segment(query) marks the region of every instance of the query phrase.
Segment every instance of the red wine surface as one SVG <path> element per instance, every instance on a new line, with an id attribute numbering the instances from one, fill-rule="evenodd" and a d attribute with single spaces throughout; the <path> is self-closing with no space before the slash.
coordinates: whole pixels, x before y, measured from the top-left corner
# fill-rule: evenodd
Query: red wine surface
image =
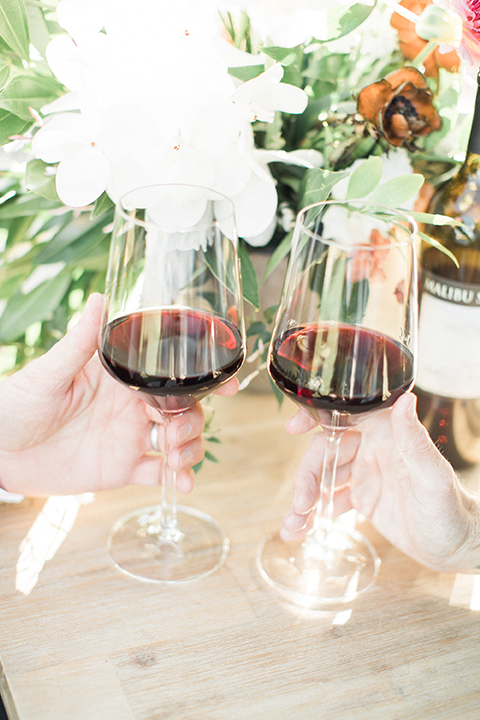
<path id="1" fill-rule="evenodd" d="M 239 330 L 231 323 L 210 313 L 180 308 L 143 310 L 123 316 L 112 321 L 106 328 L 100 354 L 103 364 L 116 379 L 141 393 L 143 399 L 163 412 L 180 412 L 212 392 L 236 373 L 244 361 L 244 350 Z"/>
<path id="2" fill-rule="evenodd" d="M 413 387 L 414 375 L 413 356 L 407 348 L 387 337 L 364 328 L 334 323 L 308 325 L 288 330 L 276 340 L 270 354 L 269 372 L 277 387 L 295 402 L 309 411 L 317 422 L 324 425 L 350 426 L 363 420 L 366 414 L 392 405 L 398 396 Z M 331 421 L 335 410 L 336 421 Z"/>

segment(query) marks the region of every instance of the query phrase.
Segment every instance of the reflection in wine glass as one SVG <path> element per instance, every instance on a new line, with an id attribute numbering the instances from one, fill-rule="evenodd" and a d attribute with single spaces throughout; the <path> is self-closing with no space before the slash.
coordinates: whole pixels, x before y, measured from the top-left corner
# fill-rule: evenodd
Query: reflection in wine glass
<path id="1" fill-rule="evenodd" d="M 113 560 L 126 573 L 145 580 L 174 583 L 187 581 L 210 574 L 223 562 L 229 543 L 214 518 L 190 507 L 176 507 L 175 473 L 167 465 L 166 427 L 171 418 L 180 414 L 234 376 L 244 362 L 245 338 L 233 208 L 229 200 L 210 190 L 192 185 L 157 185 L 134 190 L 123 197 L 116 209 L 106 286 L 106 296 L 100 352 L 101 361 L 115 379 L 126 385 L 161 414 L 165 431 L 164 473 L 161 504 L 134 511 L 116 523 L 109 536 L 108 547 Z"/>
<path id="2" fill-rule="evenodd" d="M 258 566 L 263 577 L 289 600 L 302 606 L 315 607 L 330 602 L 349 601 L 372 584 L 378 572 L 379 560 L 370 542 L 354 529 L 350 530 L 333 520 L 334 491 L 339 444 L 345 431 L 372 414 L 392 405 L 401 394 L 411 389 L 414 382 L 417 332 L 416 267 L 414 240 L 416 229 L 415 222 L 402 213 L 354 201 L 330 201 L 305 208 L 298 217 L 281 300 L 276 316 L 268 360 L 269 373 L 276 386 L 298 405 L 309 412 L 325 433 L 326 451 L 314 526 L 303 541 L 286 543 L 276 534 L 266 539 L 260 547 Z"/>

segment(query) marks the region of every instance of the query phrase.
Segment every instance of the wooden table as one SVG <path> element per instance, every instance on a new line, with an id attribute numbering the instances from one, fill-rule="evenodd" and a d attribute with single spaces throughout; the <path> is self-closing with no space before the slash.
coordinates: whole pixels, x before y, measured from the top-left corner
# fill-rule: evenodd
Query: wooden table
<path id="1" fill-rule="evenodd" d="M 480 711 L 480 576 L 439 574 L 423 568 L 389 545 L 369 525 L 362 527 L 379 552 L 383 563 L 375 586 L 349 606 L 334 610 L 306 611 L 286 605 L 262 582 L 254 562 L 259 541 L 278 526 L 290 503 L 292 473 L 307 438 L 288 437 L 282 426 L 294 408 L 286 402 L 280 412 L 272 396 L 242 393 L 233 398 L 215 398 L 215 425 L 220 428 L 223 444 L 215 447 L 219 464 L 207 463 L 198 478 L 196 488 L 184 502 L 214 514 L 232 541 L 227 563 L 211 577 L 177 588 L 142 583 L 124 575 L 112 565 L 105 543 L 109 528 L 118 516 L 136 507 L 158 501 L 158 489 L 136 487 L 108 493 L 60 501 L 27 500 L 17 506 L 0 505 L 1 540 L 0 573 L 0 657 L 3 674 L 1 691 L 11 720 L 319 720 L 479 720 Z M 32 527 L 43 530 L 32 542 Z M 74 523 L 69 533 L 61 527 Z M 30 540 L 19 550 L 30 530 Z"/>

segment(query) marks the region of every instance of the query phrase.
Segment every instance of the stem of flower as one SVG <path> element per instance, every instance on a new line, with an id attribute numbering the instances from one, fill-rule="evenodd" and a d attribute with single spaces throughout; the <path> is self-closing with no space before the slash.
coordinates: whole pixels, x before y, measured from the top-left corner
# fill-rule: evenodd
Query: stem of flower
<path id="1" fill-rule="evenodd" d="M 423 49 L 412 61 L 411 65 L 418 69 L 424 62 L 427 57 L 435 50 L 438 45 L 435 41 L 431 40 L 427 44 Z"/>
<path id="2" fill-rule="evenodd" d="M 385 4 L 392 8 L 394 11 L 406 19 L 414 23 L 416 22 L 419 16 L 408 9 L 404 7 L 398 2 L 395 0 L 384 0 Z"/>

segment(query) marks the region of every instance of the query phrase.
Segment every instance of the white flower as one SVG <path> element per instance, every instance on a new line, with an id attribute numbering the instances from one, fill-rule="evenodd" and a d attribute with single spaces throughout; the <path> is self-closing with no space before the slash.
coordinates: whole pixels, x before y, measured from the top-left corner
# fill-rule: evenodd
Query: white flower
<path id="1" fill-rule="evenodd" d="M 338 10 L 339 5 L 346 10 L 355 4 L 375 5 L 374 0 L 320 0 L 267 0 L 251 0 L 247 4 L 247 11 L 255 30 L 272 44 L 287 48 L 308 42 L 313 38 L 320 40 L 328 40 L 328 13 Z"/>
<path id="2" fill-rule="evenodd" d="M 255 78 L 244 83 L 233 94 L 232 99 L 235 103 L 246 108 L 250 121 L 257 120 L 269 122 L 273 122 L 275 111 L 290 113 L 302 113 L 307 106 L 308 98 L 304 91 L 292 85 L 280 82 L 283 77 L 284 71 L 280 63 L 276 63 L 270 68 Z"/>
<path id="3" fill-rule="evenodd" d="M 251 56 L 238 50 L 232 56 L 221 37 L 217 10 L 213 1 L 177 0 L 174 4 L 156 0 L 138 0 L 133 8 L 131 0 L 102 0 L 98 6 L 92 0 L 84 5 L 80 0 L 61 0 L 60 22 L 72 37 L 60 36 L 52 40 L 46 52 L 52 71 L 72 91 L 43 110 L 51 116 L 33 138 L 34 155 L 48 163 L 57 163 L 56 184 L 59 197 L 67 206 L 82 207 L 93 202 L 105 191 L 115 202 L 134 188 L 173 183 L 195 185 L 216 190 L 234 200 L 239 233 L 247 238 L 263 235 L 275 219 L 277 200 L 276 186 L 267 166 L 269 160 L 255 148 L 251 123 L 255 118 L 271 123 L 276 112 L 302 113 L 307 104 L 307 97 L 301 89 L 282 82 L 283 68 L 277 63 L 250 81 L 238 84 L 228 73 L 228 62 L 263 66 L 264 56 Z M 182 216 L 200 216 L 204 200 L 200 200 Z M 144 204 L 153 215 L 164 210 L 156 201 L 154 208 Z M 139 202 L 147 202 L 140 193 Z"/>

